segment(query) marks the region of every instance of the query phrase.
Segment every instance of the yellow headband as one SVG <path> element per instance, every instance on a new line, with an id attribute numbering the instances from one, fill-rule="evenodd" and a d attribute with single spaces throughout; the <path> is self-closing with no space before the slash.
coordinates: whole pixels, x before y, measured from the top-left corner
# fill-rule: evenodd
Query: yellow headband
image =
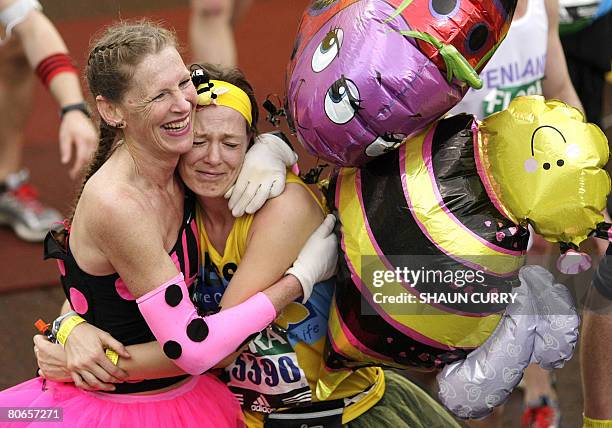
<path id="1" fill-rule="evenodd" d="M 231 108 L 239 112 L 246 120 L 250 127 L 252 124 L 252 108 L 250 100 L 245 91 L 234 85 L 228 82 L 211 79 L 207 82 L 200 84 L 197 88 L 198 97 L 196 102 L 201 106 L 207 106 L 212 104 L 224 106 Z"/>

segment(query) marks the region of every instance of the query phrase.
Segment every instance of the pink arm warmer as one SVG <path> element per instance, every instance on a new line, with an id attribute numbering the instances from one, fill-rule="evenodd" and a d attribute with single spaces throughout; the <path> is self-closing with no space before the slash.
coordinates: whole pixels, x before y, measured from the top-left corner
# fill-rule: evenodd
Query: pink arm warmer
<path id="1" fill-rule="evenodd" d="M 182 273 L 174 278 L 139 298 L 136 302 L 145 320 L 166 354 L 175 364 L 186 372 L 195 375 L 205 372 L 236 350 L 249 336 L 266 328 L 276 317 L 275 308 L 267 296 L 260 292 L 238 305 L 209 316 L 199 317 L 191 301 Z"/>

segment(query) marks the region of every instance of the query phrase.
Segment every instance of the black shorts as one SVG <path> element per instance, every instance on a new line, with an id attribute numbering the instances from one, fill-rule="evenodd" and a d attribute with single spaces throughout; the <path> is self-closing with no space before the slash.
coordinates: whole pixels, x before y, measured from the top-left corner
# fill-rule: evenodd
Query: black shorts
<path id="1" fill-rule="evenodd" d="M 598 266 L 596 271 L 593 276 L 592 284 L 602 296 L 611 301 L 612 301 L 612 244 L 609 244 L 606 254 L 602 259 Z"/>

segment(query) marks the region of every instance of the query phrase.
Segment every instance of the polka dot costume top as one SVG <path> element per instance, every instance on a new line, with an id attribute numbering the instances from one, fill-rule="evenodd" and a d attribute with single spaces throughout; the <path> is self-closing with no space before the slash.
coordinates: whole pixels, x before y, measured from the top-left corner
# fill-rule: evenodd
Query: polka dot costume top
<path id="1" fill-rule="evenodd" d="M 93 276 L 80 269 L 67 243 L 69 238 L 68 232 L 64 231 L 59 234 L 50 231 L 46 237 L 44 245 L 45 259 L 52 258 L 56 259 L 60 271 L 62 287 L 73 309 L 88 322 L 105 331 L 127 346 L 156 340 L 140 312 L 135 299 L 117 273 L 103 276 Z M 195 216 L 195 197 L 189 191 L 185 198 L 183 219 L 176 242 L 169 254 L 179 270 L 184 276 L 190 292 L 198 270 L 198 237 Z M 187 376 L 147 380 L 139 382 L 116 384 L 115 393 L 128 393 L 148 391 L 165 387 L 181 380 Z M 205 335 L 200 326 L 193 326 L 193 335 L 198 336 Z M 167 301 L 177 300 L 169 288 Z"/>

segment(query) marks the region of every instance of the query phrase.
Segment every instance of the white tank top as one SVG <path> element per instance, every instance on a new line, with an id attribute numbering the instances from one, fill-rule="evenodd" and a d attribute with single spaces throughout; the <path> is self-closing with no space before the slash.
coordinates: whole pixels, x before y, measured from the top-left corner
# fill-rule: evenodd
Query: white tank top
<path id="1" fill-rule="evenodd" d="M 461 102 L 448 113 L 453 114 L 464 112 L 476 115 L 480 119 L 507 108 L 511 100 L 516 96 L 542 94 L 542 81 L 545 71 L 548 34 L 548 22 L 544 0 L 528 0 L 527 9 L 523 17 L 513 20 L 506 38 L 480 74 L 484 86 L 478 90 L 471 88 Z"/>

